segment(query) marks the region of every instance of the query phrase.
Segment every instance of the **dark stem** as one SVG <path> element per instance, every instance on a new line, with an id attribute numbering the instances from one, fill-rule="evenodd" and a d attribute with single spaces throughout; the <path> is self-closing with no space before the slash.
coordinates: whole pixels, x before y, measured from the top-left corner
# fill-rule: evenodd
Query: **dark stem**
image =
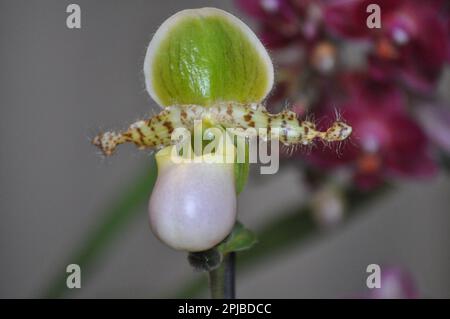
<path id="1" fill-rule="evenodd" d="M 223 260 L 220 266 L 216 269 L 209 272 L 210 289 L 211 293 L 211 298 L 216 299 L 235 299 L 235 264 L 236 254 L 232 252 L 225 255 Z"/>

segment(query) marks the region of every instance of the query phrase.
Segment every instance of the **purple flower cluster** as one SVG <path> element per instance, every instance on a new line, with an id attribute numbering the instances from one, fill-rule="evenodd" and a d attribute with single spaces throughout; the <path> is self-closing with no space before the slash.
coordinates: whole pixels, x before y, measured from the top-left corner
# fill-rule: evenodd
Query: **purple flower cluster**
<path id="1" fill-rule="evenodd" d="M 299 152 L 296 158 L 302 158 L 313 167 L 332 169 L 344 166 L 351 171 L 353 180 L 361 189 L 370 189 L 391 178 L 404 177 L 422 178 L 434 175 L 439 167 L 438 157 L 450 152 L 450 108 L 435 95 L 444 69 L 450 59 L 450 3 L 442 0 L 331 0 L 327 1 L 301 0 L 237 0 L 238 7 L 259 22 L 259 34 L 264 44 L 271 49 L 278 69 L 278 83 L 269 101 L 270 105 L 290 101 L 301 116 L 306 111 L 321 121 L 317 125 L 325 127 L 333 120 L 336 109 L 353 128 L 352 141 L 343 145 L 338 153 L 335 148 L 316 148 L 307 154 Z M 381 13 L 381 28 L 369 28 L 367 24 L 368 13 L 367 8 L 372 3 L 379 5 Z"/>

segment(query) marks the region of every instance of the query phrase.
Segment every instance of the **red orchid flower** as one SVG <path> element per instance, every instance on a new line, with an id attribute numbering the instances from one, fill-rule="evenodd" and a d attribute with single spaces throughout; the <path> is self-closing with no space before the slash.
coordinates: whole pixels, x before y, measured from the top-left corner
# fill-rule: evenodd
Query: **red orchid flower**
<path id="1" fill-rule="evenodd" d="M 261 24 L 259 36 L 263 43 L 268 47 L 273 49 L 283 47 L 292 43 L 309 41 L 316 38 L 320 30 L 319 28 L 321 17 L 320 1 L 310 0 L 236 0 L 237 6 L 243 11 L 257 20 Z"/>
<path id="2" fill-rule="evenodd" d="M 314 165 L 324 168 L 333 168 L 345 165 L 352 168 L 353 177 L 357 185 L 363 188 L 372 188 L 388 178 L 397 176 L 414 177 L 426 177 L 434 174 L 437 167 L 428 152 L 428 140 L 420 127 L 407 113 L 405 105 L 405 99 L 401 91 L 391 84 L 383 83 L 358 76 L 349 76 L 345 75 L 342 81 L 348 93 L 348 97 L 342 106 L 343 115 L 346 122 L 353 127 L 353 136 L 352 141 L 343 145 L 341 150 L 337 152 L 335 147 L 317 148 L 306 156 L 308 161 Z M 334 110 L 326 102 L 320 107 L 323 112 L 316 117 L 322 119 L 320 126 L 326 127 L 333 120 Z"/>
<path id="3" fill-rule="evenodd" d="M 450 53 L 448 25 L 448 13 L 444 10 L 444 1 L 438 0 L 425 1 L 415 0 L 398 0 L 394 1 L 382 0 L 329 0 L 324 6 L 324 22 L 329 32 L 343 38 L 355 40 L 367 40 L 371 45 L 371 51 L 369 57 L 369 70 L 371 74 L 381 80 L 395 78 L 400 80 L 412 88 L 428 93 L 434 86 Z M 368 28 L 366 21 L 370 13 L 366 11 L 368 6 L 373 3 L 378 4 L 381 12 L 381 28 Z"/>

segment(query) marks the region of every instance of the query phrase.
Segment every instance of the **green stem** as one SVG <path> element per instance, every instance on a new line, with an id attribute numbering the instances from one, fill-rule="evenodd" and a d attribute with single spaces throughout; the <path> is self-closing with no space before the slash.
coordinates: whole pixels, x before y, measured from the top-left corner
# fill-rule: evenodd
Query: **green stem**
<path id="1" fill-rule="evenodd" d="M 211 298 L 216 299 L 235 299 L 235 259 L 236 257 L 234 252 L 224 255 L 224 259 L 219 267 L 209 272 L 209 283 L 211 295 Z"/>

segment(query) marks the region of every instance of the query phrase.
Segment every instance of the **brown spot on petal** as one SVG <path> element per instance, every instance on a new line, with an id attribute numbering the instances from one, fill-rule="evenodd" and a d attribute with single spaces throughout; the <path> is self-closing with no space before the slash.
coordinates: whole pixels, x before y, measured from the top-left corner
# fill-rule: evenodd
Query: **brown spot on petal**
<path id="1" fill-rule="evenodd" d="M 247 114 L 243 116 L 243 117 L 246 122 L 250 122 L 252 119 L 252 115 L 251 114 Z"/>
<path id="2" fill-rule="evenodd" d="M 231 104 L 228 104 L 227 107 L 227 111 L 226 111 L 228 115 L 232 116 L 233 112 L 233 109 Z"/>
<path id="3" fill-rule="evenodd" d="M 136 130 L 138 133 L 139 137 L 139 141 L 141 144 L 145 144 L 144 137 L 144 135 L 140 127 L 139 126 Z"/>
<path id="4" fill-rule="evenodd" d="M 169 121 L 165 121 L 163 124 L 167 129 L 170 135 L 172 133 L 174 129 L 172 123 Z"/>

